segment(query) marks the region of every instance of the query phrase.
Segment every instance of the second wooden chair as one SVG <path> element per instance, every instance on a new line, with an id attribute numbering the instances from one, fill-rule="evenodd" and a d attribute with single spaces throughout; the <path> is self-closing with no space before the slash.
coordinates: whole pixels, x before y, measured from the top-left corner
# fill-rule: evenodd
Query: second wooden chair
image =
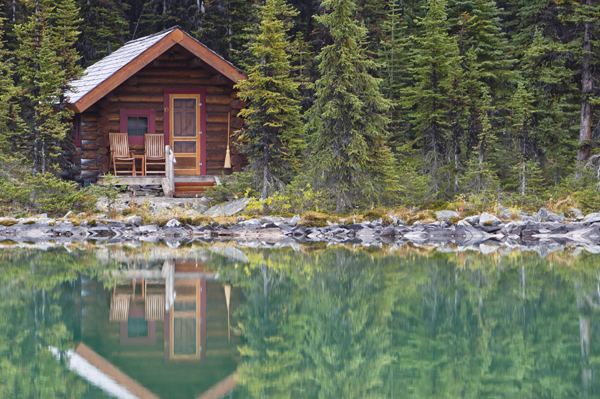
<path id="1" fill-rule="evenodd" d="M 166 163 L 164 139 L 164 135 L 160 134 L 145 134 L 145 175 L 154 174 L 166 175 Z M 158 165 L 159 169 L 155 169 Z M 152 169 L 148 170 L 150 166 Z"/>

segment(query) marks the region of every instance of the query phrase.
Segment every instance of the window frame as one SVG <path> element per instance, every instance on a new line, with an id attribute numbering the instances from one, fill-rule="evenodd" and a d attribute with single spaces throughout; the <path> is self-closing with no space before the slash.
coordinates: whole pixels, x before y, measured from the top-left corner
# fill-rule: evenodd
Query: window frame
<path id="1" fill-rule="evenodd" d="M 136 118 L 144 117 L 148 118 L 148 129 L 147 134 L 155 134 L 156 110 L 150 109 L 151 110 L 133 109 L 119 109 L 120 123 L 120 133 L 128 133 L 128 118 L 131 117 L 138 117 Z M 145 136 L 128 136 L 128 143 L 131 145 L 144 145 L 145 141 Z"/>

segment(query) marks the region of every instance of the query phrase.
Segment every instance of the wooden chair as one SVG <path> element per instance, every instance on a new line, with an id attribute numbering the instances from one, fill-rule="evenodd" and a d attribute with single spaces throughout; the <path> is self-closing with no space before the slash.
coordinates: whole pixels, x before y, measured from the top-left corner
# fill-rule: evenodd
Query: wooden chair
<path id="1" fill-rule="evenodd" d="M 131 294 L 131 289 L 129 284 L 123 285 L 118 286 L 115 280 L 115 283 L 111 299 L 109 321 L 126 321 L 128 318 L 129 308 L 131 299 L 135 294 L 135 282 L 133 285 L 133 291 Z"/>
<path id="2" fill-rule="evenodd" d="M 164 139 L 164 135 L 160 134 L 145 134 L 145 175 L 156 174 L 166 175 L 166 161 Z M 148 166 L 160 166 L 162 170 L 148 170 Z"/>
<path id="3" fill-rule="evenodd" d="M 127 133 L 109 133 L 110 142 L 110 146 L 114 172 L 115 176 L 119 176 L 119 173 L 124 174 L 130 174 L 134 177 L 136 175 L 135 160 L 133 153 L 134 152 L 129 149 Z M 120 168 L 123 166 L 130 166 L 130 169 Z"/>
<path id="4" fill-rule="evenodd" d="M 148 321 L 160 321 L 164 320 L 165 304 L 165 286 L 163 281 L 157 280 L 145 280 L 145 319 Z"/>

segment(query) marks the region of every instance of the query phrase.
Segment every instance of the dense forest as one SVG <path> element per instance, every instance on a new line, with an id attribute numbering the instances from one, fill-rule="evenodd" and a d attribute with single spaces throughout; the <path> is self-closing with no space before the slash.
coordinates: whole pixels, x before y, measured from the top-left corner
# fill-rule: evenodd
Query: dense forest
<path id="1" fill-rule="evenodd" d="M 177 25 L 244 71 L 249 78 L 239 84 L 240 96 L 250 104 L 243 112 L 247 124 L 237 133 L 251 164 L 229 187 L 243 195 L 251 192 L 265 200 L 273 195 L 306 196 L 309 190 L 322 206 L 339 212 L 356 207 L 424 205 L 432 201 L 495 202 L 534 207 L 560 199 L 589 210 L 600 208 L 596 190 L 600 160 L 595 144 L 599 134 L 597 67 L 600 10 L 593 0 L 174 0 L 2 0 L 2 47 L 0 54 L 0 186 L 6 194 L 19 173 L 55 173 L 70 166 L 63 156 L 71 147 L 70 112 L 65 106 L 68 83 L 87 67 L 128 41 Z"/>

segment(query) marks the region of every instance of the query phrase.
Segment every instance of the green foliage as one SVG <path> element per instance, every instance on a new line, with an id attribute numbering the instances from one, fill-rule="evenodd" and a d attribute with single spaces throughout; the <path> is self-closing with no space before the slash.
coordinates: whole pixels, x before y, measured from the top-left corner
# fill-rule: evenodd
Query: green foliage
<path id="1" fill-rule="evenodd" d="M 95 198 L 106 198 L 107 204 L 108 214 L 112 216 L 114 214 L 116 201 L 120 193 L 126 190 L 127 186 L 120 184 L 121 180 L 109 173 L 104 176 L 104 182 L 90 187 L 89 191 L 93 194 Z"/>
<path id="2" fill-rule="evenodd" d="M 47 172 L 45 175 L 39 174 L 32 176 L 28 174 L 24 175 L 24 180 L 6 179 L 0 178 L 0 210 L 4 213 L 19 211 L 32 212 L 38 213 L 42 212 L 59 215 L 64 214 L 71 210 L 85 211 L 93 207 L 97 199 L 88 189 L 78 189 L 77 183 L 65 181 Z"/>
<path id="3" fill-rule="evenodd" d="M 351 0 L 325 0 L 322 4 L 326 12 L 315 18 L 331 35 L 333 43 L 323 48 L 316 59 L 319 64 L 320 77 L 315 84 L 316 99 L 308 114 L 307 131 L 309 135 L 307 170 L 317 189 L 327 188 L 336 199 L 336 211 L 341 212 L 346 208 L 365 203 L 376 204 L 383 202 L 396 188 L 395 161 L 386 142 L 386 129 L 389 119 L 387 114 L 392 104 L 384 98 L 379 89 L 380 80 L 371 75 L 370 70 L 376 69 L 376 64 L 365 56 L 364 42 L 367 33 L 365 28 L 354 20 L 357 5 Z"/>
<path id="4" fill-rule="evenodd" d="M 239 95 L 241 99 L 250 103 L 248 107 L 240 111 L 239 116 L 245 118 L 245 125 L 238 133 L 238 138 L 245 143 L 243 151 L 248 157 L 250 163 L 247 168 L 253 175 L 256 189 L 261 193 L 261 199 L 266 199 L 271 194 L 282 189 L 284 183 L 289 182 L 300 166 L 300 156 L 303 146 L 301 135 L 300 107 L 298 97 L 298 83 L 291 79 L 290 55 L 285 52 L 289 44 L 286 34 L 291 25 L 285 21 L 297 14 L 284 0 L 267 0 L 264 6 L 260 7 L 261 22 L 259 32 L 250 42 L 250 51 L 259 62 L 251 69 L 247 79 L 238 83 Z"/>

